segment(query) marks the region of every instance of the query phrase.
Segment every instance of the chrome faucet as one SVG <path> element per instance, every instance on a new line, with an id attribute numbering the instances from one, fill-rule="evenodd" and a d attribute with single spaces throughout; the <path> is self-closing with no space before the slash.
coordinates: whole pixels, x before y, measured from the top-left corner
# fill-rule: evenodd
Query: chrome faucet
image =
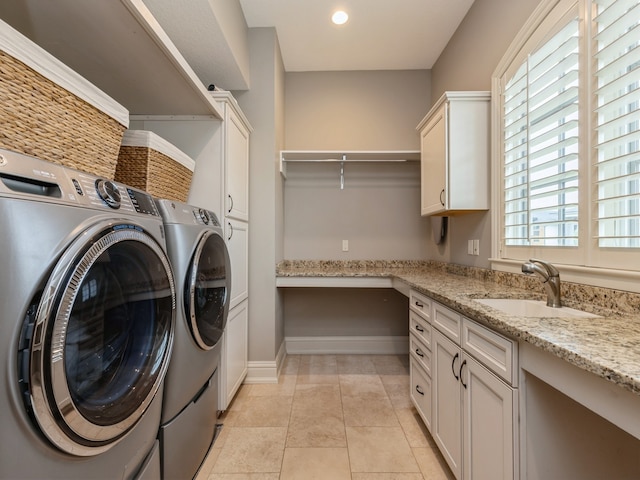
<path id="1" fill-rule="evenodd" d="M 534 259 L 530 259 L 529 262 L 525 262 L 522 266 L 522 272 L 526 274 L 537 274 L 541 277 L 547 293 L 547 306 L 558 308 L 562 306 L 561 299 L 561 285 L 559 271 L 551 264 L 542 260 Z"/>

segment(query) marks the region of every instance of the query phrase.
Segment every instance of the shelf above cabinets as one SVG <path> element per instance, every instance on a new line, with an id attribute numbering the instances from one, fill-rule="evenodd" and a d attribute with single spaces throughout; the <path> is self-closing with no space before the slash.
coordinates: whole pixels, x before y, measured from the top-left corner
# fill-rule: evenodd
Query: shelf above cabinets
<path id="1" fill-rule="evenodd" d="M 345 176 L 344 165 L 351 163 L 389 163 L 420 162 L 420 151 L 416 150 L 370 151 L 306 150 L 282 150 L 280 153 L 280 172 L 285 179 L 287 178 L 287 164 L 291 163 L 304 164 L 316 164 L 320 163 L 333 164 L 339 164 L 340 168 L 340 188 L 343 189 L 345 184 L 344 181 Z"/>
<path id="2" fill-rule="evenodd" d="M 124 106 L 131 114 L 144 115 L 206 115 L 222 118 L 222 113 L 210 94 L 145 5 L 142 0 L 98 1 L 58 0 L 54 2 L 37 2 L 33 0 L 23 2 L 0 2 L 0 18 Z"/>

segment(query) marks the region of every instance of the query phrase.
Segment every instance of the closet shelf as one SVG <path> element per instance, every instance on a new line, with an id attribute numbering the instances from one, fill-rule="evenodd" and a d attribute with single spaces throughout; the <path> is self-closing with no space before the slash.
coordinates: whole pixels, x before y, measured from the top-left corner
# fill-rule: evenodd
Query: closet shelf
<path id="1" fill-rule="evenodd" d="M 341 163 L 341 189 L 344 184 L 344 171 L 342 166 L 347 163 L 383 163 L 406 162 L 414 162 L 420 160 L 420 150 L 367 151 L 309 150 L 282 150 L 280 153 L 280 172 L 286 180 L 287 167 L 287 163 L 293 162 L 300 163 Z"/>

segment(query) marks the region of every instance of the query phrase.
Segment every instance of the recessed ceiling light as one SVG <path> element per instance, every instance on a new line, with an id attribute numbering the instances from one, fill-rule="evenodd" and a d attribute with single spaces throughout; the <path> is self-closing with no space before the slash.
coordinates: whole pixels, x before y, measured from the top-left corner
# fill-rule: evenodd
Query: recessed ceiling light
<path id="1" fill-rule="evenodd" d="M 331 17 L 334 24 L 338 25 L 342 25 L 348 21 L 348 15 L 346 12 L 342 11 L 336 11 Z"/>

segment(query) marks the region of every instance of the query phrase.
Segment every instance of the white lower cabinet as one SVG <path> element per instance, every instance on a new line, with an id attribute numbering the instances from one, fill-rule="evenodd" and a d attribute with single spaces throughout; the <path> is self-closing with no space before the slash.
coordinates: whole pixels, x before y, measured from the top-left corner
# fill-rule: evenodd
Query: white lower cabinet
<path id="1" fill-rule="evenodd" d="M 463 353 L 463 364 L 461 381 L 464 385 L 463 390 L 463 445 L 464 459 L 463 478 L 468 479 L 509 479 L 516 478 L 514 459 L 517 445 L 515 432 L 514 407 L 517 403 L 517 391 L 496 376 L 468 354 Z"/>
<path id="2" fill-rule="evenodd" d="M 434 329 L 433 336 L 433 365 L 432 369 L 433 375 L 432 381 L 433 389 L 432 414 L 432 434 L 435 441 L 456 478 L 460 480 L 462 471 L 462 412 L 461 408 L 462 400 L 462 388 L 459 374 L 461 366 L 461 349 L 438 330 Z"/>
<path id="3" fill-rule="evenodd" d="M 413 351 L 422 344 L 414 331 L 410 333 L 410 357 L 411 397 L 456 479 L 493 480 L 517 478 L 517 369 L 517 344 L 512 341 L 432 300 L 429 357 L 432 365 L 426 370 Z M 416 386 L 422 384 L 431 389 L 431 400 L 427 401 L 416 392 Z"/>
<path id="4" fill-rule="evenodd" d="M 248 368 L 248 300 L 245 300 L 229 311 L 227 323 L 223 338 L 221 357 L 222 366 L 221 370 L 219 396 L 219 410 L 226 410 L 246 376 Z"/>

